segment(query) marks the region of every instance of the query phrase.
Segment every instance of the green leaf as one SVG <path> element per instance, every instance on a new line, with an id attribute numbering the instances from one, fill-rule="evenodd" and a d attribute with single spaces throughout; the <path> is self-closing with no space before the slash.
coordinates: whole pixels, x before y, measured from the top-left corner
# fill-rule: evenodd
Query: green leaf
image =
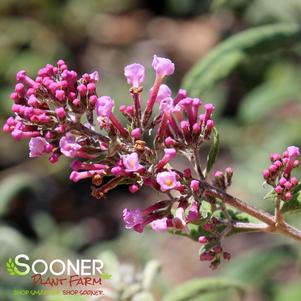
<path id="1" fill-rule="evenodd" d="M 213 131 L 213 135 L 211 147 L 207 158 L 207 165 L 204 173 L 206 177 L 212 168 L 216 160 L 219 150 L 219 134 L 216 128 L 214 128 Z"/>
<path id="2" fill-rule="evenodd" d="M 232 289 L 237 292 L 240 298 L 243 299 L 245 292 L 245 288 L 239 283 L 235 281 L 229 279 L 223 278 L 204 278 L 200 279 L 195 279 L 185 283 L 177 287 L 165 296 L 164 295 L 163 301 L 190 301 L 197 297 L 201 296 L 205 294 L 210 293 Z"/>
<path id="3" fill-rule="evenodd" d="M 147 262 L 143 272 L 143 279 L 142 284 L 144 289 L 149 289 L 153 281 L 158 274 L 160 270 L 161 266 L 159 261 L 155 260 L 150 260 L 152 261 Z"/>
<path id="4" fill-rule="evenodd" d="M 276 50 L 274 49 L 285 48 L 290 43 L 299 42 L 300 38 L 300 25 L 287 23 L 285 24 L 276 24 L 263 26 L 247 30 L 229 38 L 220 44 L 204 58 L 200 61 L 188 72 L 183 81 L 183 85 L 192 96 L 202 96 L 205 92 L 209 90 L 219 81 L 225 78 L 240 64 L 247 59 L 250 55 L 264 53 Z"/>
<path id="5" fill-rule="evenodd" d="M 241 120 L 247 123 L 254 123 L 262 121 L 263 119 L 271 113 L 271 108 L 273 108 L 273 112 L 278 107 L 288 102 L 288 100 L 300 98 L 301 91 L 301 87 L 298 81 L 293 82 L 291 81 L 284 84 L 276 84 L 275 82 L 271 82 L 265 83 L 258 87 L 252 90 L 242 101 L 239 111 L 239 116 Z"/>

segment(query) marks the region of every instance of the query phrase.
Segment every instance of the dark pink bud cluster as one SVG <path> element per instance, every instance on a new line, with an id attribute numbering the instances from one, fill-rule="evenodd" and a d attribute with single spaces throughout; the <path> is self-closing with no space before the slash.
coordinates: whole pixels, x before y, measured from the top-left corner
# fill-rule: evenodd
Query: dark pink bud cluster
<path id="1" fill-rule="evenodd" d="M 291 174 L 293 169 L 299 166 L 299 160 L 297 159 L 299 156 L 299 148 L 294 146 L 290 146 L 282 155 L 276 153 L 271 155 L 270 158 L 272 164 L 269 167 L 269 168 L 263 171 L 263 176 L 266 182 L 270 185 L 274 187 L 274 190 L 280 199 L 284 201 L 289 201 L 293 198 L 292 189 L 298 184 L 298 180 L 296 177 L 292 177 Z"/>
<path id="2" fill-rule="evenodd" d="M 9 118 L 3 127 L 4 131 L 10 133 L 16 139 L 29 138 L 30 157 L 38 157 L 44 154 L 49 154 L 51 163 L 56 163 L 61 155 L 72 159 L 70 179 L 75 182 L 86 179 L 92 180 L 92 195 L 97 198 L 104 198 L 108 192 L 119 185 L 128 184 L 130 193 L 136 193 L 145 185 L 168 196 L 168 200 L 156 203 L 145 209 L 124 209 L 123 216 L 126 228 L 141 232 L 148 224 L 155 231 L 162 232 L 168 230 L 190 236 L 190 226 L 198 223 L 202 217 L 200 212 L 202 189 L 200 180 L 192 178 L 192 171 L 188 168 L 182 172 L 173 168 L 172 163 L 179 151 L 189 154 L 198 151 L 202 143 L 209 140 L 214 124 L 212 116 L 215 107 L 211 104 L 203 104 L 199 98 L 190 98 L 182 88 L 174 98 L 170 88 L 163 83 L 165 77 L 174 73 L 175 66 L 168 58 L 154 56 L 152 66 L 155 72 L 155 80 L 149 92 L 148 99 L 143 102 L 142 95 L 145 69 L 142 65 L 135 63 L 125 67 L 124 74 L 130 86 L 131 104 L 121 104 L 119 111 L 127 121 L 127 125 L 123 124 L 114 110 L 115 102 L 111 97 L 97 94 L 96 85 L 99 80 L 98 73 L 85 74 L 79 77 L 75 71 L 69 69 L 64 61 L 59 60 L 55 66 L 49 64 L 38 71 L 38 75 L 33 79 L 28 76 L 25 71 L 18 72 L 15 90 L 10 97 L 14 102 L 12 109 L 14 116 Z M 148 145 L 151 135 L 151 131 L 155 131 L 153 144 Z M 156 116 L 152 116 L 154 111 L 154 106 L 158 106 L 159 112 Z M 229 170 L 225 177 L 229 184 L 231 178 Z"/>
<path id="3" fill-rule="evenodd" d="M 223 190 L 225 190 L 230 186 L 232 182 L 233 170 L 231 167 L 229 167 L 225 169 L 225 172 L 219 171 L 219 170 L 213 173 L 214 178 L 213 181 L 215 185 Z"/>

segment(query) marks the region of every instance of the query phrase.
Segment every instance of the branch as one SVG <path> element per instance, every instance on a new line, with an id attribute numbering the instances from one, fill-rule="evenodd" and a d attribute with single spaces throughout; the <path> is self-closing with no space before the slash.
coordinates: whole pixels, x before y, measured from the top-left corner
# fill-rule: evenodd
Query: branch
<path id="1" fill-rule="evenodd" d="M 279 233 L 292 238 L 298 241 L 301 241 L 301 231 L 297 229 L 283 221 L 282 223 L 276 222 L 275 217 L 268 213 L 260 209 L 254 207 L 227 193 L 224 191 L 211 185 L 205 181 L 201 179 L 200 183 L 202 187 L 207 195 L 215 197 L 221 200 L 225 203 L 237 209 L 250 215 L 263 222 L 265 225 L 256 226 L 258 231 L 271 232 L 275 233 Z M 245 228 L 250 223 L 245 223 Z M 237 224 L 241 227 L 243 223 L 241 224 Z M 255 223 L 250 225 L 254 227 Z"/>

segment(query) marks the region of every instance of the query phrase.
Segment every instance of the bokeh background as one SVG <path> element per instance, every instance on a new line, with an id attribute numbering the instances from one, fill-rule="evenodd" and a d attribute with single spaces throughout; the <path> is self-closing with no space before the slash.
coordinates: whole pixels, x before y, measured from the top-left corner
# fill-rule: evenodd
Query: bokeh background
<path id="1" fill-rule="evenodd" d="M 300 253 L 301 246 L 284 238 L 261 234 L 242 235 L 227 239 L 224 247 L 233 254 L 233 259 L 212 272 L 207 264 L 199 261 L 197 244 L 184 238 L 147 231 L 142 235 L 125 231 L 121 219 L 122 208 L 144 207 L 158 196 L 145 189 L 132 196 L 124 186 L 109 194 L 107 199 L 97 200 L 90 197 L 90 182 L 71 183 L 68 179 L 69 173 L 68 160 L 62 160 L 54 166 L 48 163 L 47 158 L 29 159 L 27 142 L 16 143 L 7 135 L 0 133 L 0 300 L 51 300 L 60 301 L 59 297 L 44 297 L 12 296 L 12 289 L 31 287 L 31 279 L 16 279 L 5 272 L 5 260 L 20 253 L 27 253 L 33 258 L 57 258 L 100 257 L 114 277 L 108 283 L 108 295 L 103 300 L 161 300 L 164 295 L 192 279 L 223 278 L 241 282 L 246 288 L 245 301 L 301 301 Z M 42 65 L 55 62 L 60 58 L 65 59 L 69 66 L 81 73 L 99 70 L 102 80 L 98 87 L 99 94 L 110 94 L 118 103 L 129 102 L 128 87 L 123 77 L 123 66 L 133 62 L 142 63 L 149 69 L 147 88 L 153 79 L 150 66 L 153 54 L 169 57 L 176 63 L 176 73 L 167 83 L 174 89 L 179 88 L 185 75 L 214 49 L 223 45 L 223 41 L 243 31 L 268 24 L 298 23 L 301 19 L 301 0 L 203 0 L 41 0 L 0 0 L 0 117 L 2 125 L 10 113 L 11 102 L 9 95 L 14 86 L 16 71 L 25 68 L 33 76 Z M 268 39 L 266 45 L 255 48 L 245 46 L 243 60 L 235 57 L 243 42 L 220 54 L 215 65 L 208 64 L 208 75 L 214 67 L 218 80 L 208 79 L 191 91 L 217 107 L 215 117 L 221 138 L 221 152 L 216 168 L 224 168 L 231 164 L 235 171 L 231 191 L 242 199 L 271 211 L 274 204 L 262 197 L 269 191 L 262 186 L 261 170 L 267 166 L 269 152 L 282 152 L 287 145 L 301 145 L 301 47 L 301 36 L 294 35 L 288 38 Z M 239 300 L 240 296 L 231 287 L 225 289 L 217 283 L 211 291 L 190 300 Z M 286 218 L 296 226 L 301 226 L 300 215 L 292 214 Z M 85 297 L 68 297 L 61 300 L 93 300 Z M 119 292 L 119 297 L 108 298 L 112 292 Z"/>

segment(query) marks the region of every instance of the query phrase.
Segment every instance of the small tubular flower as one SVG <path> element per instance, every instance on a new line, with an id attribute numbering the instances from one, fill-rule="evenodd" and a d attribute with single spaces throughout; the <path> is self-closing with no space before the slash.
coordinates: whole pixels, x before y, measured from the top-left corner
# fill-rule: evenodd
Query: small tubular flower
<path id="1" fill-rule="evenodd" d="M 127 155 L 123 156 L 122 161 L 125 168 L 126 173 L 127 172 L 136 172 L 142 169 L 143 169 L 143 167 L 139 162 L 138 154 L 134 152 L 134 153 Z"/>
<path id="2" fill-rule="evenodd" d="M 145 70 L 144 66 L 140 64 L 134 63 L 135 64 L 127 65 L 124 69 L 124 74 L 127 79 L 128 84 L 129 84 L 133 87 L 138 88 L 143 83 L 145 74 Z"/>

